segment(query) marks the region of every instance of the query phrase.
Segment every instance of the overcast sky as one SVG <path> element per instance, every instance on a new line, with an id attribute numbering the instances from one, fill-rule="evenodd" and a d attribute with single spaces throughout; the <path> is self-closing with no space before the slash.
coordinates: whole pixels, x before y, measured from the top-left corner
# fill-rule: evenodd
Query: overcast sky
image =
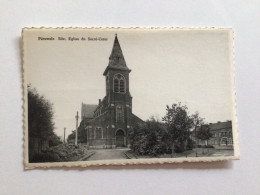
<path id="1" fill-rule="evenodd" d="M 105 79 L 103 73 L 108 63 L 108 59 L 112 49 L 115 33 L 117 34 L 128 68 L 132 70 L 130 74 L 130 91 L 133 98 L 133 113 L 145 120 L 154 115 L 160 118 L 164 116 L 166 106 L 181 101 L 187 105 L 191 113 L 198 111 L 206 122 L 213 122 L 231 120 L 233 115 L 232 108 L 232 55 L 231 51 L 232 43 L 232 32 L 227 30 L 192 30 L 120 30 L 116 29 L 112 30 L 80 30 L 44 30 L 40 31 L 34 30 L 25 32 L 25 53 L 24 60 L 26 67 L 26 77 L 27 81 L 49 100 L 54 104 L 56 134 L 63 136 L 63 128 L 67 127 L 67 135 L 76 127 L 75 118 L 76 112 L 81 110 L 81 103 L 95 104 L 105 96 Z M 103 37 L 108 41 L 69 41 L 68 37 L 88 38 Z M 40 41 L 37 37 L 53 37 L 55 41 Z M 58 41 L 57 37 L 65 37 L 67 41 Z"/>

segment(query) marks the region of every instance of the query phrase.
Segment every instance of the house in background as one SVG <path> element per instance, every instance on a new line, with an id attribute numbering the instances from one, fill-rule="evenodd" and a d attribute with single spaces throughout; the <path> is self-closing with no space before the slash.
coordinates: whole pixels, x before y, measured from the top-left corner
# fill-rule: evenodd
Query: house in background
<path id="1" fill-rule="evenodd" d="M 211 145 L 215 147 L 222 146 L 233 146 L 233 142 L 232 125 L 232 121 L 227 121 L 225 122 L 210 123 L 209 125 L 210 132 L 212 135 L 212 136 L 208 141 L 208 145 Z M 195 135 L 196 133 L 194 130 L 192 133 L 192 140 L 196 142 L 197 145 L 206 145 L 206 141 L 197 139 Z"/>
<path id="2" fill-rule="evenodd" d="M 225 122 L 210 123 L 209 125 L 210 129 L 211 134 L 212 132 L 212 136 L 210 139 L 208 143 L 213 146 L 216 145 L 220 146 L 222 145 L 224 146 L 233 145 L 233 141 L 232 126 L 232 122 L 230 121 L 227 121 Z"/>

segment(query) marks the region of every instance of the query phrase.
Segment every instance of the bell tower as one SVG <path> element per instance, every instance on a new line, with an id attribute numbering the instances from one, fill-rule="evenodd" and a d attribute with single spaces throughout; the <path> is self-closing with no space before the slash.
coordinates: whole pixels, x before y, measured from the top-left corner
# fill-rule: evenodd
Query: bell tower
<path id="1" fill-rule="evenodd" d="M 127 145 L 128 135 L 128 130 L 130 127 L 130 119 L 132 111 L 132 98 L 130 94 L 129 87 L 129 73 L 132 71 L 127 67 L 123 53 L 118 40 L 117 34 L 116 33 L 113 46 L 112 51 L 109 58 L 109 62 L 103 74 L 105 76 L 106 86 L 106 99 L 108 107 L 108 111 L 110 114 L 110 126 L 114 135 L 115 135 L 116 145 Z M 119 134 L 123 135 L 124 139 Z"/>
<path id="2" fill-rule="evenodd" d="M 108 103 L 112 104 L 116 102 L 120 102 L 122 103 L 124 102 L 129 103 L 130 94 L 129 87 L 129 74 L 131 71 L 127 66 L 120 46 L 116 33 L 113 46 L 112 51 L 109 58 L 109 62 L 103 74 L 106 78 L 106 95 Z"/>

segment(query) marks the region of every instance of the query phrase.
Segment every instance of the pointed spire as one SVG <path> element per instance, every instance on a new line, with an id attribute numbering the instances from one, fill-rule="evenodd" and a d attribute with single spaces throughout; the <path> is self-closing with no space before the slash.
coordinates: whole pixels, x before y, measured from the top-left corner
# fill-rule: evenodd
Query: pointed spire
<path id="1" fill-rule="evenodd" d="M 109 66 L 124 67 L 126 67 L 126 63 L 124 58 L 123 53 L 120 46 L 117 36 L 117 34 L 115 34 L 114 44 L 112 50 L 111 54 L 109 58 Z"/>
<path id="2" fill-rule="evenodd" d="M 108 70 L 109 69 L 111 68 L 116 69 L 125 70 L 130 71 L 127 66 L 124 58 L 122 50 L 120 46 L 120 44 L 118 40 L 117 34 L 115 34 L 115 37 L 113 46 L 109 59 L 109 63 L 104 73 L 104 76 Z"/>

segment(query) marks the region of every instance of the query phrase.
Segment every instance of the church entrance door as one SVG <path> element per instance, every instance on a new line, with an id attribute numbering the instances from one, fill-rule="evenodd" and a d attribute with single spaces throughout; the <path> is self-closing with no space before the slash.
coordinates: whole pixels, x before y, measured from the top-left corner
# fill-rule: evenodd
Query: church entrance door
<path id="1" fill-rule="evenodd" d="M 116 147 L 124 147 L 125 144 L 124 143 L 125 138 L 124 131 L 120 129 L 116 132 Z"/>

